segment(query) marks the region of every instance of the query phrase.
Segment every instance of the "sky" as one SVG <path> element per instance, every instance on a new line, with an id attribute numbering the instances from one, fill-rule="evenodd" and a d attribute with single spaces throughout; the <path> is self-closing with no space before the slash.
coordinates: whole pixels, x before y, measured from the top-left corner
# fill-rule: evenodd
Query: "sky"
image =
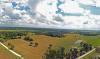
<path id="1" fill-rule="evenodd" d="M 93 30 L 100 30 L 100 0 L 11 0 L 13 1 L 5 0 L 0 0 L 0 26 L 17 27 L 28 27 L 45 28 L 52 28 L 69 29 L 79 29 L 88 30 L 86 29 Z"/>

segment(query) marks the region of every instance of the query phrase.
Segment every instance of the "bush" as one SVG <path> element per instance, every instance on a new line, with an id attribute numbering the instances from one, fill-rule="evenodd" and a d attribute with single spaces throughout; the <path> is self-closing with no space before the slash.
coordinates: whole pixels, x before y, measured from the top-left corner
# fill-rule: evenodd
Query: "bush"
<path id="1" fill-rule="evenodd" d="M 14 45 L 13 45 L 10 43 L 8 43 L 8 45 L 9 49 L 13 50 L 14 49 Z"/>
<path id="2" fill-rule="evenodd" d="M 33 39 L 29 37 L 25 37 L 24 40 L 29 41 L 33 41 Z"/>
<path id="3" fill-rule="evenodd" d="M 35 44 L 35 47 L 39 46 L 38 45 L 37 41 Z"/>

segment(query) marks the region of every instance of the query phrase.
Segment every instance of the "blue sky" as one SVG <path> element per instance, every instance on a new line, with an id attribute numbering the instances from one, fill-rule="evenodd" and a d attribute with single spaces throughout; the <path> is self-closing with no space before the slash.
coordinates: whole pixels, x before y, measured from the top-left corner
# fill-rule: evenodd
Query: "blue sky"
<path id="1" fill-rule="evenodd" d="M 20 0 L 16 1 L 17 0 L 10 2 L 9 1 L 5 3 L 0 4 L 0 26 L 15 26 L 19 27 L 17 26 L 24 27 L 31 27 L 48 28 L 59 28 L 63 29 L 61 28 L 70 29 L 100 29 L 99 24 L 100 26 L 100 1 L 88 0 L 87 2 L 83 0 L 23 0 L 25 1 Z"/>
<path id="2" fill-rule="evenodd" d="M 86 10 L 90 10 L 91 14 L 98 15 L 100 15 L 100 7 L 93 6 L 91 5 L 79 4 L 81 8 L 85 9 Z"/>
<path id="3" fill-rule="evenodd" d="M 28 6 L 22 6 L 20 3 L 12 2 L 12 7 L 18 10 L 22 10 L 20 11 L 24 10 L 29 11 L 30 9 L 30 7 Z M 18 6 L 18 8 L 15 7 Z"/>

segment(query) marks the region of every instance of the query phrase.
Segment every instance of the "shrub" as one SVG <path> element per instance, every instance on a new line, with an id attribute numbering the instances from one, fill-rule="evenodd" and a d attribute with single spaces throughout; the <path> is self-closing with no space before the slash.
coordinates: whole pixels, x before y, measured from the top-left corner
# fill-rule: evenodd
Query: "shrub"
<path id="1" fill-rule="evenodd" d="M 25 37 L 24 40 L 29 41 L 33 41 L 33 39 L 29 37 Z"/>

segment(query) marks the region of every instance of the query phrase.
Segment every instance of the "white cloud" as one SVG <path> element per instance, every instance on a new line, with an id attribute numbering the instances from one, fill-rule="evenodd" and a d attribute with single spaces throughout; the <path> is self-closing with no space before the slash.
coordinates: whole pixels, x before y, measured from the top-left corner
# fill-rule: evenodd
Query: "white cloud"
<path id="1" fill-rule="evenodd" d="M 96 4 L 96 6 L 98 6 L 99 8 L 100 4 L 99 3 L 100 1 L 92 0 L 87 0 L 87 2 L 84 0 L 73 0 L 75 1 L 69 0 L 62 0 L 60 1 L 65 1 L 65 3 L 60 5 L 59 8 L 66 13 L 71 13 L 71 14 L 75 13 L 79 13 L 83 15 L 81 16 L 74 16 L 76 15 L 70 16 L 72 15 L 68 16 L 66 16 L 68 15 L 64 16 L 60 14 L 56 14 L 56 12 L 58 9 L 57 10 L 57 5 L 58 1 L 56 0 L 27 0 L 23 1 L 20 1 L 22 6 L 29 6 L 31 10 L 30 11 L 22 10 L 16 10 L 18 9 L 13 8 L 11 3 L 6 3 L 0 4 L 0 25 L 3 26 L 11 26 L 12 23 L 14 27 L 15 26 L 22 26 L 31 27 L 50 28 L 59 28 L 74 29 L 100 29 L 99 24 L 100 26 L 100 15 L 95 15 L 91 14 L 91 11 L 90 10 L 86 10 L 80 7 L 79 4 L 80 3 L 87 5 L 91 5 L 92 6 Z M 3 9 L 1 8 L 5 8 L 5 12 Z M 51 5 L 47 4 L 50 3 L 51 3 Z M 18 7 L 19 8 L 21 7 L 17 6 L 16 8 Z M 16 2 L 19 3 L 19 1 Z"/>
<path id="2" fill-rule="evenodd" d="M 82 13 L 84 10 L 83 9 L 79 7 L 79 5 L 76 1 L 74 2 L 70 1 L 66 1 L 65 3 L 59 6 L 64 12 L 69 13 Z"/>
<path id="3" fill-rule="evenodd" d="M 95 5 L 96 3 L 96 1 L 94 0 L 86 0 L 88 1 L 84 0 L 75 0 L 79 3 L 80 3 L 88 5 Z"/>

